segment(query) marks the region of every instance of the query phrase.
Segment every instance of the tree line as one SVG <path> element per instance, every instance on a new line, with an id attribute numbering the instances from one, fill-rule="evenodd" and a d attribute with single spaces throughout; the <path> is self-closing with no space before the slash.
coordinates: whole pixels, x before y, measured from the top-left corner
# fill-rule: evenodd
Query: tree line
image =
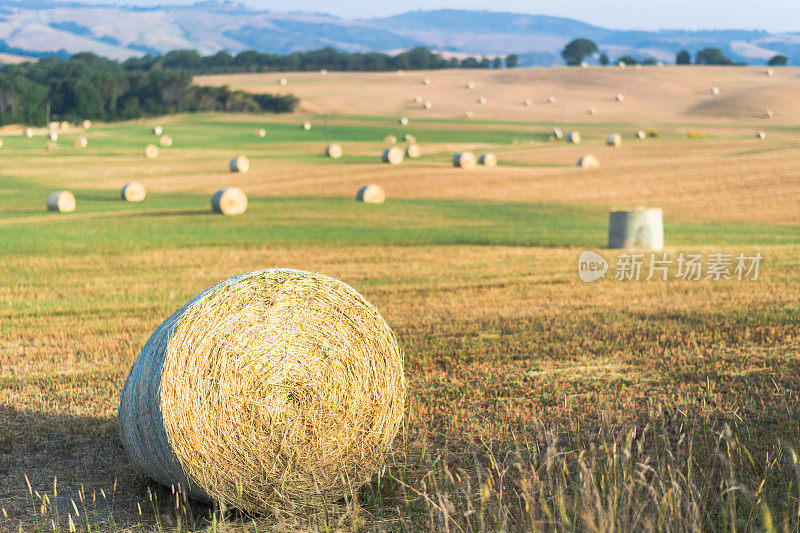
<path id="1" fill-rule="evenodd" d="M 593 41 L 583 38 L 579 38 L 568 43 L 562 51 L 561 55 L 567 65 L 572 66 L 580 65 L 585 59 L 599 53 L 598 47 Z M 738 63 L 725 56 L 721 49 L 712 47 L 706 47 L 696 53 L 694 64 L 699 65 L 745 65 L 745 63 Z M 629 54 L 617 58 L 616 63 L 623 63 L 627 65 L 634 65 L 638 64 L 653 65 L 657 63 L 656 58 L 649 57 L 641 62 Z M 693 65 L 691 55 L 688 50 L 681 50 L 676 57 L 676 65 Z M 766 63 L 770 66 L 782 66 L 787 64 L 788 58 L 782 55 L 776 55 Z M 601 65 L 607 65 L 611 62 L 607 53 L 600 53 L 598 59 Z"/>
<path id="2" fill-rule="evenodd" d="M 447 58 L 423 47 L 419 47 L 394 55 L 379 52 L 359 53 L 342 52 L 330 47 L 317 50 L 280 55 L 249 50 L 233 55 L 224 50 L 204 57 L 195 50 L 175 50 L 159 56 L 147 55 L 126 60 L 123 65 L 126 69 L 139 70 L 149 70 L 159 68 L 172 69 L 193 74 L 285 71 L 315 71 L 324 69 L 332 71 L 383 71 L 406 70 L 432 70 L 454 68 L 515 68 L 520 60 L 516 54 L 490 59 L 486 57 Z"/>
<path id="3" fill-rule="evenodd" d="M 85 119 L 110 121 L 184 112 L 214 111 L 223 112 L 291 112 L 299 101 L 292 95 L 253 94 L 243 91 L 233 91 L 226 87 L 203 87 L 195 86 L 189 73 L 157 65 L 122 63 L 97 56 L 91 53 L 79 53 L 66 60 L 50 57 L 34 62 L 3 66 L 0 70 L 0 125 L 15 123 L 42 125 L 48 120 L 62 120 L 77 121 Z"/>

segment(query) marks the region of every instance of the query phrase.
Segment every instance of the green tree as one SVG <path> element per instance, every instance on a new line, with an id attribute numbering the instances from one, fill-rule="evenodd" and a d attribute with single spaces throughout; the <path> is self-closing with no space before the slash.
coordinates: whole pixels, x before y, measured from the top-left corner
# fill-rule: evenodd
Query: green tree
<path id="1" fill-rule="evenodd" d="M 599 61 L 601 65 L 606 66 L 608 65 L 610 61 L 609 57 L 606 53 L 602 53 L 599 58 Z"/>
<path id="2" fill-rule="evenodd" d="M 629 55 L 624 55 L 617 59 L 618 64 L 619 63 L 623 63 L 626 65 L 634 65 L 638 64 L 638 62 L 633 56 Z"/>
<path id="3" fill-rule="evenodd" d="M 499 57 L 495 57 L 492 62 L 492 68 L 494 69 L 498 69 L 502 68 L 502 59 Z"/>
<path id="4" fill-rule="evenodd" d="M 691 64 L 691 58 L 690 53 L 686 50 L 681 50 L 676 57 L 676 65 L 687 65 Z"/>
<path id="5" fill-rule="evenodd" d="M 695 63 L 701 65 L 729 65 L 733 64 L 733 61 L 723 55 L 722 49 L 710 47 L 707 47 L 697 53 Z"/>
<path id="6" fill-rule="evenodd" d="M 505 61 L 506 68 L 510 69 L 514 68 L 518 66 L 519 58 L 520 57 L 516 54 L 508 54 L 510 55 L 506 56 Z"/>
<path id="7" fill-rule="evenodd" d="M 562 51 L 561 55 L 567 65 L 572 66 L 576 66 L 580 65 L 584 58 L 598 51 L 597 45 L 591 40 L 583 38 L 579 38 L 568 43 Z"/>
<path id="8" fill-rule="evenodd" d="M 768 61 L 768 65 L 771 66 L 783 66 L 787 64 L 788 60 L 786 56 L 778 54 L 774 56 Z"/>

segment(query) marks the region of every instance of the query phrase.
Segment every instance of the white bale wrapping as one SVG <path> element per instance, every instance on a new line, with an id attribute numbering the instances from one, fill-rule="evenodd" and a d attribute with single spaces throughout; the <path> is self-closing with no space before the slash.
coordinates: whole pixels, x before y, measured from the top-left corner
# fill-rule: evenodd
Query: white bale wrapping
<path id="1" fill-rule="evenodd" d="M 664 238 L 663 229 L 663 215 L 661 208 L 639 208 L 634 210 L 618 211 L 610 211 L 609 216 L 609 223 L 608 246 L 613 249 L 662 250 Z"/>

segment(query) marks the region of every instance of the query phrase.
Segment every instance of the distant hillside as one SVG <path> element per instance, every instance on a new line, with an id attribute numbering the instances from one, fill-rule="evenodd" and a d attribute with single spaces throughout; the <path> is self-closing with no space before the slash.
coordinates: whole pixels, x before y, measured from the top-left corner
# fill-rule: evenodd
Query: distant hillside
<path id="1" fill-rule="evenodd" d="M 394 51 L 419 46 L 460 54 L 520 54 L 523 65 L 561 65 L 559 53 L 566 42 L 576 37 L 592 38 L 612 59 L 624 54 L 630 54 L 641 59 L 652 57 L 667 62 L 673 61 L 677 51 L 685 48 L 693 52 L 708 46 L 720 47 L 733 60 L 759 64 L 778 53 L 788 56 L 791 64 L 800 64 L 800 34 L 772 34 L 760 31 L 736 30 L 708 31 L 620 31 L 607 29 L 566 18 L 461 10 L 417 11 L 386 18 L 347 20 L 323 14 L 281 13 L 254 10 L 234 2 L 203 2 L 188 6 L 163 6 L 151 8 L 116 6 L 93 6 L 76 3 L 65 4 L 51 0 L 4 0 L 0 7 L 0 52 L 37 57 L 50 54 L 67 55 L 87 50 L 116 60 L 146 53 L 158 54 L 177 49 L 195 49 L 206 55 L 224 49 L 234 53 L 249 49 L 282 54 L 331 46 L 344 51 Z"/>

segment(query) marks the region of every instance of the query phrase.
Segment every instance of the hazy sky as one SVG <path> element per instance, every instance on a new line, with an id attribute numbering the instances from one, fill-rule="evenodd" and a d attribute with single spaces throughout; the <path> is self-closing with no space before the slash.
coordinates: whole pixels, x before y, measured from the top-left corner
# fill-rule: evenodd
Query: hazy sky
<path id="1" fill-rule="evenodd" d="M 569 17 L 601 26 L 622 29 L 655 29 L 678 28 L 684 29 L 735 28 L 800 32 L 800 0 L 571 0 L 567 1 L 483 0 L 409 0 L 375 3 L 364 1 L 331 2 L 327 0 L 294 0 L 290 2 L 270 0 L 242 0 L 250 7 L 281 12 L 290 10 L 328 13 L 348 18 L 356 18 L 389 15 L 416 9 L 460 8 L 465 9 L 485 9 Z M 195 0 L 82 0 L 89 3 L 150 5 L 165 4 L 189 4 Z"/>

